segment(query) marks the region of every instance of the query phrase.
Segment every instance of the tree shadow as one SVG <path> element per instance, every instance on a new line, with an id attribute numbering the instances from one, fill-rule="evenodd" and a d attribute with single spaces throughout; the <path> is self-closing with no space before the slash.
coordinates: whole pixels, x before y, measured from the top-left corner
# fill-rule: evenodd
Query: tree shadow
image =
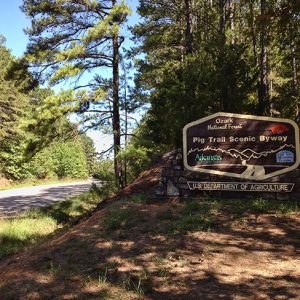
<path id="1" fill-rule="evenodd" d="M 5 282 L 0 287 L 0 295 L 9 295 L 8 299 L 30 298 L 33 294 L 36 299 L 61 299 L 73 296 L 79 299 L 100 299 L 115 295 L 115 299 L 133 299 L 129 297 L 152 299 L 276 299 L 297 299 L 299 291 L 298 278 L 300 272 L 291 266 L 297 261 L 300 223 L 296 217 L 259 215 L 258 218 L 250 214 L 246 217 L 243 224 L 232 226 L 235 221 L 240 221 L 240 216 L 230 215 L 225 219 L 217 215 L 218 221 L 211 227 L 204 226 L 201 230 L 197 224 L 191 223 L 191 230 L 177 226 L 178 220 L 185 213 L 193 215 L 191 209 L 181 203 L 164 202 L 154 203 L 133 203 L 128 201 L 118 203 L 96 213 L 92 217 L 56 239 L 24 254 L 21 259 L 14 257 L 0 264 L 0 274 Z M 112 227 L 106 224 L 113 214 L 121 210 L 125 211 Z M 211 214 L 214 207 L 202 209 L 202 214 Z M 112 293 L 113 288 L 118 290 L 117 294 Z"/>

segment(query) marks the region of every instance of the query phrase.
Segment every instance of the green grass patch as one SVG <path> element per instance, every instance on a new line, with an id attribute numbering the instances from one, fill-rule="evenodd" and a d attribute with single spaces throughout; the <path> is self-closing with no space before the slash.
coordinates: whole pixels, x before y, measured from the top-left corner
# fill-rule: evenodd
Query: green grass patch
<path id="1" fill-rule="evenodd" d="M 131 214 L 131 209 L 121 208 L 118 210 L 109 210 L 104 220 L 104 228 L 108 231 L 120 229 L 121 227 L 125 227 L 127 225 L 129 218 Z"/>
<path id="2" fill-rule="evenodd" d="M 172 229 L 173 233 L 184 233 L 188 231 L 203 230 L 207 231 L 211 229 L 216 223 L 216 216 L 219 210 L 219 203 L 216 201 L 208 201 L 202 202 L 195 200 L 186 201 L 184 206 L 179 212 L 179 214 L 176 220 L 173 224 Z"/>
<path id="3" fill-rule="evenodd" d="M 228 210 L 233 214 L 237 215 L 238 214 L 252 213 L 277 214 L 285 214 L 299 212 L 299 201 L 295 200 L 274 200 L 259 198 L 254 199 L 226 199 L 218 200 L 220 207 L 224 208 Z"/>
<path id="4" fill-rule="evenodd" d="M 179 205 L 171 206 L 159 213 L 158 220 L 160 220 L 160 224 L 156 228 L 157 231 L 161 233 L 172 234 L 178 234 L 195 231 L 207 231 L 211 230 L 218 225 L 218 216 L 223 214 L 229 216 L 235 219 L 241 218 L 250 213 L 259 214 L 274 214 L 279 215 L 299 212 L 299 203 L 295 200 L 271 200 L 259 198 L 251 200 L 245 199 L 246 200 L 238 199 L 207 199 L 203 200 L 197 199 L 183 199 Z"/>
<path id="5" fill-rule="evenodd" d="M 0 185 L 0 190 L 8 190 L 18 188 L 35 186 L 42 185 L 54 184 L 67 183 L 78 182 L 86 180 L 86 178 L 81 179 L 75 178 L 47 179 L 40 179 L 32 178 L 34 179 L 29 179 L 22 181 L 12 181 L 9 185 L 1 186 Z"/>
<path id="6" fill-rule="evenodd" d="M 131 199 L 132 202 L 137 203 L 142 203 L 144 202 L 146 197 L 144 196 L 146 195 L 140 194 L 136 194 L 132 195 L 130 199 Z"/>
<path id="7" fill-rule="evenodd" d="M 61 202 L 58 202 L 53 205 L 29 212 L 27 213 L 31 216 L 33 216 L 37 219 L 44 216 L 48 216 L 55 220 L 58 225 L 62 225 L 71 224 L 84 214 L 95 208 L 96 206 L 102 198 L 98 191 L 93 189 L 90 191 L 82 194 L 82 195 L 71 198 Z"/>
<path id="8" fill-rule="evenodd" d="M 107 231 L 111 231 L 121 229 L 128 229 L 134 226 L 136 218 L 135 211 L 133 207 L 128 207 L 125 203 L 124 201 L 111 206 L 108 210 L 106 216 L 105 216 L 103 225 L 105 230 Z"/>
<path id="9" fill-rule="evenodd" d="M 43 241 L 48 236 L 59 229 L 70 226 L 80 219 L 80 217 L 96 208 L 97 204 L 104 198 L 98 191 L 93 189 L 92 190 L 83 194 L 61 202 L 58 202 L 51 206 L 38 209 L 31 210 L 13 218 L 9 219 L 0 219 L 0 259 L 15 253 L 23 249 Z"/>
<path id="10" fill-rule="evenodd" d="M 103 226 L 104 230 L 108 233 L 112 231 L 121 229 L 125 232 L 129 229 L 139 226 L 139 229 L 147 221 L 145 216 L 141 209 L 144 205 L 140 202 L 144 200 L 139 196 L 136 198 L 132 197 L 123 199 L 120 201 L 114 203 L 108 207 L 107 212 L 104 218 L 103 222 Z"/>
<path id="11" fill-rule="evenodd" d="M 4 257 L 17 252 L 21 249 L 30 245 L 34 244 L 57 229 L 58 227 L 56 222 L 53 218 L 45 216 L 36 219 L 29 216 L 20 219 L 6 220 L 0 220 L 0 258 Z"/>

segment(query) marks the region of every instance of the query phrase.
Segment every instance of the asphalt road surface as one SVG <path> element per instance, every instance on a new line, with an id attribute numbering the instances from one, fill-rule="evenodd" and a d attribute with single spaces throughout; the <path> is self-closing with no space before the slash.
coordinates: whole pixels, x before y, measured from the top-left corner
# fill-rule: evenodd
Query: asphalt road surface
<path id="1" fill-rule="evenodd" d="M 58 184 L 53 184 L 30 187 L 23 188 L 19 188 L 11 190 L 0 191 L 0 216 L 14 215 L 25 210 L 41 207 L 48 206 L 58 201 L 63 201 L 69 197 L 79 195 L 89 190 L 91 186 L 92 181 L 83 181 L 81 182 L 68 183 Z"/>

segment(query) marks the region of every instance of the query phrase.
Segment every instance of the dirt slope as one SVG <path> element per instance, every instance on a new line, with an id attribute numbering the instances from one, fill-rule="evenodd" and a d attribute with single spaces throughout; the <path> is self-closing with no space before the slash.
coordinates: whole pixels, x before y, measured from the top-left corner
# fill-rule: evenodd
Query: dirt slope
<path id="1" fill-rule="evenodd" d="M 245 210 L 241 213 L 239 205 L 234 202 L 224 206 L 225 202 L 171 199 L 146 199 L 145 194 L 153 188 L 158 180 L 159 168 L 155 168 L 146 173 L 120 194 L 100 206 L 98 211 L 89 218 L 65 233 L 59 235 L 47 243 L 0 262 L 0 299 L 187 299 L 299 299 L 300 291 L 299 281 L 300 275 L 299 243 L 300 213 L 285 214 L 261 213 Z"/>

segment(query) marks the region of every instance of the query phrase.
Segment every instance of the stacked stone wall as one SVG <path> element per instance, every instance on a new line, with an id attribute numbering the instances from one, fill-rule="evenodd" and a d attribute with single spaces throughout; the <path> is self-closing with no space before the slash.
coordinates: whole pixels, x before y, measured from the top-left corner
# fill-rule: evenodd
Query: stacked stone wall
<path id="1" fill-rule="evenodd" d="M 156 197 L 173 197 L 177 196 L 186 197 L 203 197 L 209 195 L 213 197 L 248 198 L 261 197 L 267 199 L 293 199 L 300 200 L 300 172 L 299 168 L 291 172 L 270 178 L 259 182 L 274 183 L 295 183 L 292 192 L 257 192 L 219 191 L 208 191 L 190 190 L 187 182 L 190 181 L 213 182 L 249 182 L 249 180 L 240 179 L 197 172 L 192 172 L 184 169 L 183 162 L 183 156 L 181 148 L 163 155 L 164 166 L 162 170 L 159 183 L 155 190 Z"/>

